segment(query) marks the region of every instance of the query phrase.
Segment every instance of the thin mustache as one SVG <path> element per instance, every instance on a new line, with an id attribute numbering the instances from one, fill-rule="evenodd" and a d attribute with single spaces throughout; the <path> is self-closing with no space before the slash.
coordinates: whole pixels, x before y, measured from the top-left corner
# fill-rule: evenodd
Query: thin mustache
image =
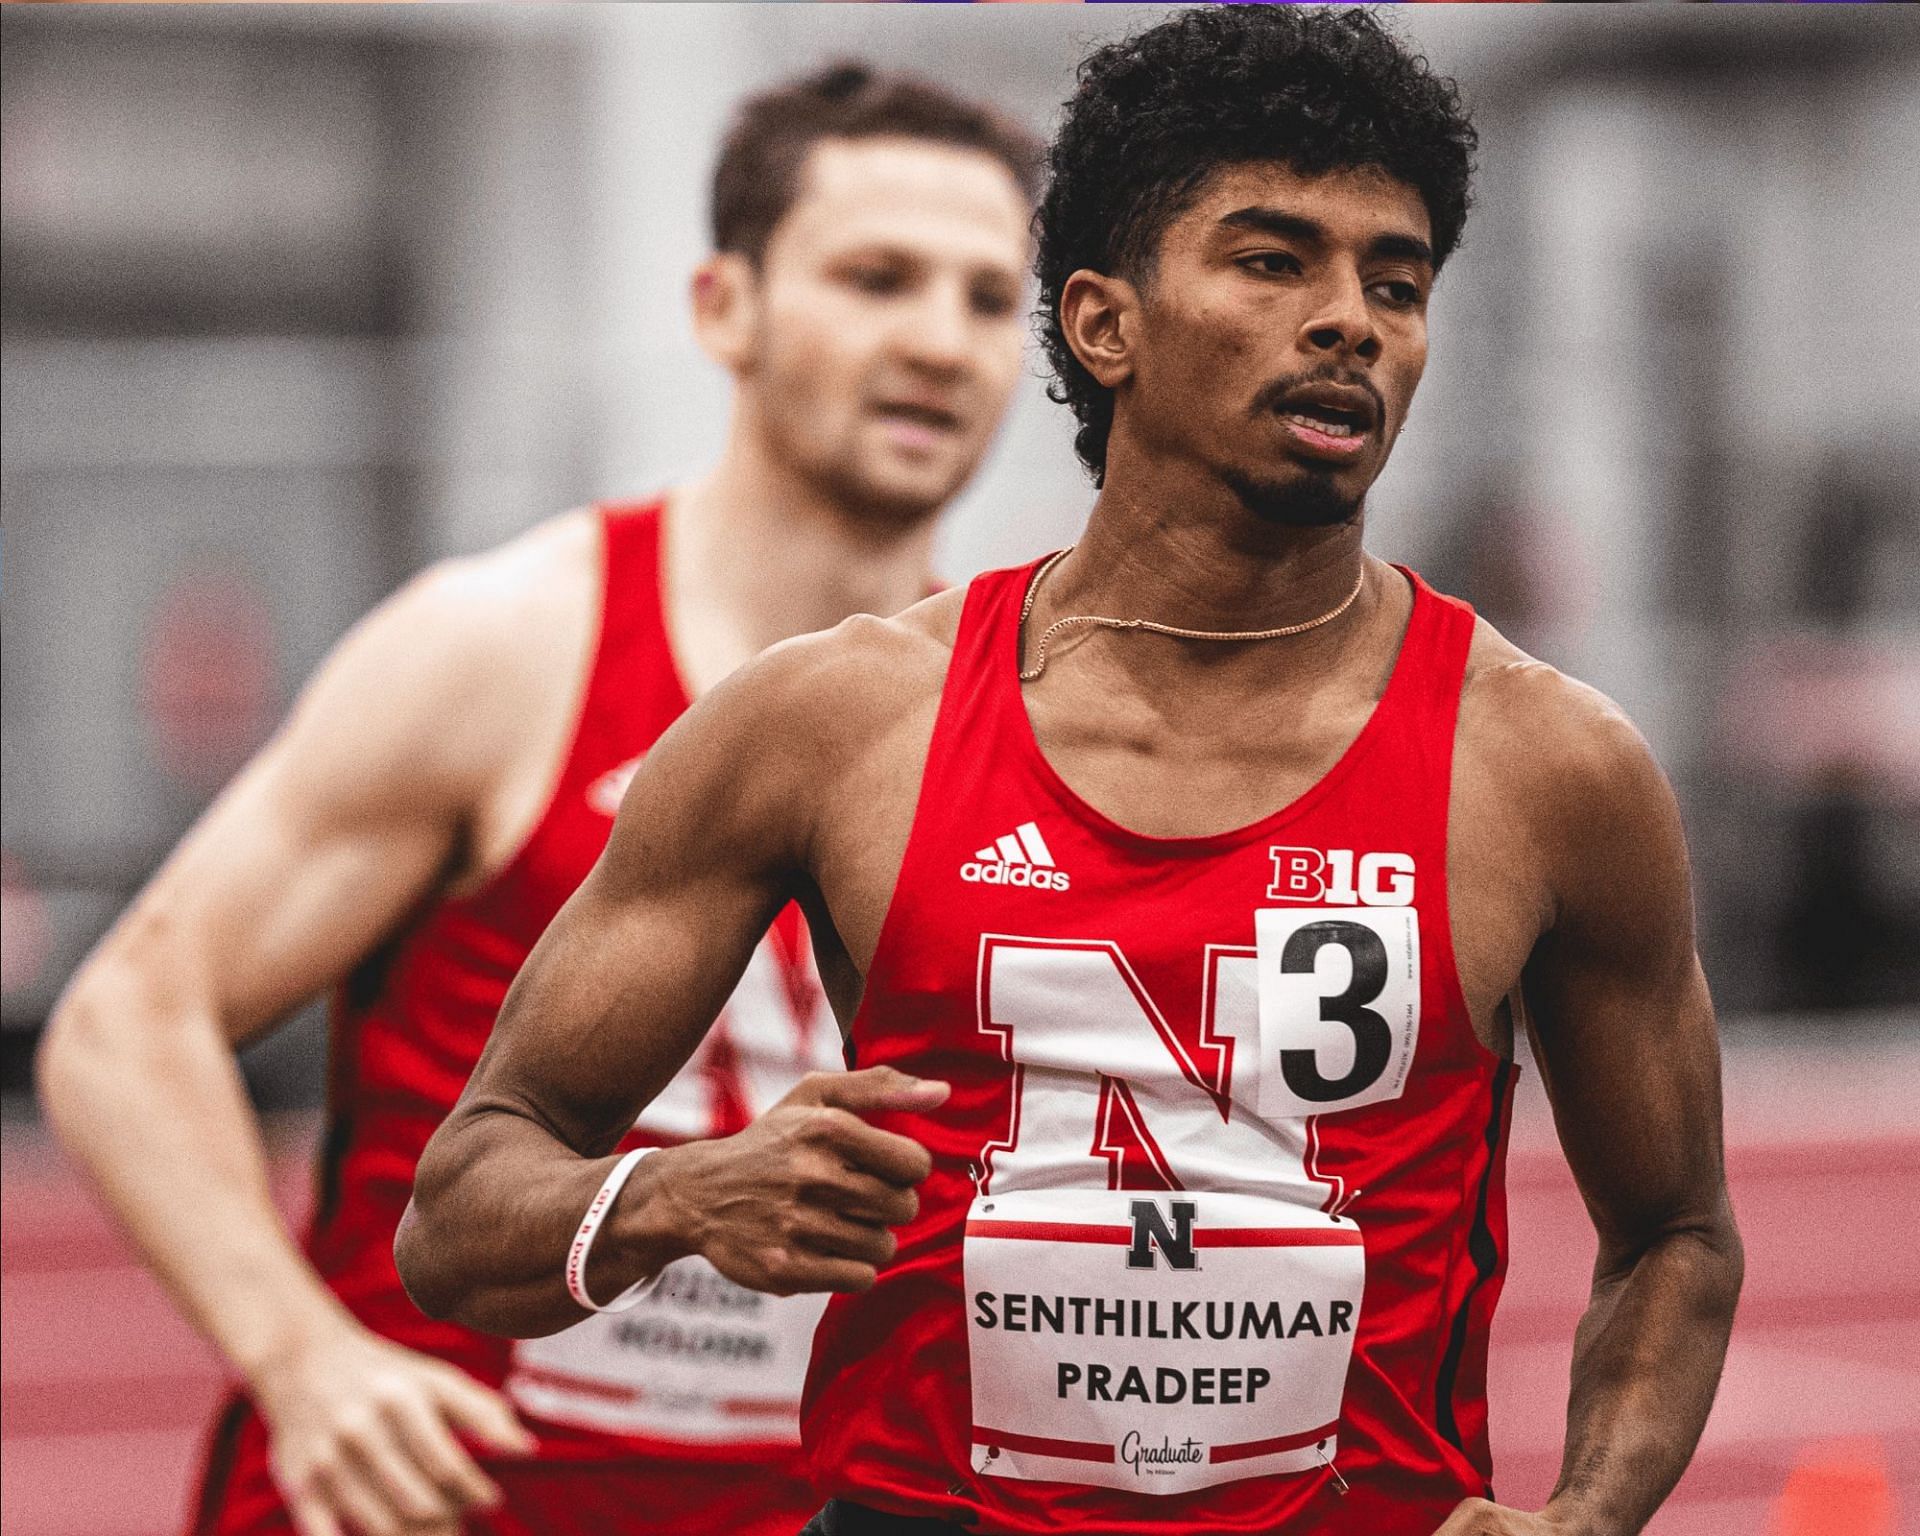
<path id="1" fill-rule="evenodd" d="M 1372 399 L 1376 422 L 1384 423 L 1387 415 L 1384 401 L 1376 387 L 1367 378 L 1326 371 L 1320 371 L 1276 380 L 1263 387 L 1255 397 L 1253 412 L 1255 416 L 1279 410 L 1288 394 L 1308 384 L 1323 382 L 1362 390 Z"/>

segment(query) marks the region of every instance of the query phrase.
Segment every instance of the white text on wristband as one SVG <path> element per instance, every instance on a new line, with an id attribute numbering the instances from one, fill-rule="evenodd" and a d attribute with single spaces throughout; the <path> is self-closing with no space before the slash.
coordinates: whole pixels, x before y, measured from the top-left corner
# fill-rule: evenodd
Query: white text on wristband
<path id="1" fill-rule="evenodd" d="M 593 1301 L 586 1288 L 585 1273 L 593 1242 L 601 1224 L 634 1168 L 654 1148 L 644 1147 L 627 1152 L 616 1164 L 590 1203 L 569 1249 L 565 1269 L 566 1286 L 572 1299 L 586 1310 L 597 1312 L 614 1312 L 628 1309 L 639 1301 L 659 1283 L 659 1274 L 637 1281 L 604 1306 Z"/>

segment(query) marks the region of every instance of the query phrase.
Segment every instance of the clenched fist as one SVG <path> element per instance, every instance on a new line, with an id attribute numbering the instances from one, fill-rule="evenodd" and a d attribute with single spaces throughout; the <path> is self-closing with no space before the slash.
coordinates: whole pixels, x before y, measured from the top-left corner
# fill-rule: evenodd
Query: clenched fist
<path id="1" fill-rule="evenodd" d="M 929 1110 L 946 1100 L 948 1084 L 909 1077 L 887 1066 L 851 1072 L 811 1074 L 749 1127 L 734 1136 L 672 1148 L 671 1174 L 663 1168 L 654 1188 L 682 1248 L 701 1255 L 735 1283 L 770 1294 L 867 1290 L 896 1250 L 891 1228 L 910 1222 L 918 1212 L 917 1186 L 931 1172 L 931 1155 L 915 1140 L 871 1127 L 860 1117 L 867 1112 Z"/>

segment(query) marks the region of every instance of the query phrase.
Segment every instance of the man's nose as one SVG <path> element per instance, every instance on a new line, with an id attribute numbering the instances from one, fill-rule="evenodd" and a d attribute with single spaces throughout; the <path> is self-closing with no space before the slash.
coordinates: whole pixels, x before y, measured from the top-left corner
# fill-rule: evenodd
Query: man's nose
<path id="1" fill-rule="evenodd" d="M 966 294 L 945 283 L 930 284 L 920 301 L 905 314 L 898 343 L 905 355 L 924 368 L 943 373 L 956 373 L 965 369 L 971 358 L 971 314 Z"/>
<path id="2" fill-rule="evenodd" d="M 1327 282 L 1303 331 L 1310 348 L 1319 351 L 1348 353 L 1370 362 L 1379 356 L 1381 344 L 1358 274 L 1346 274 Z"/>

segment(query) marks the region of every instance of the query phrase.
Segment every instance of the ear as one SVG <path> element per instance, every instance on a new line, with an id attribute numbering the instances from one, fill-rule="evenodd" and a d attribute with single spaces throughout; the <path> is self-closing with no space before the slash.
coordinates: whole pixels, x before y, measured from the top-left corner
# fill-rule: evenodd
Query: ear
<path id="1" fill-rule="evenodd" d="M 752 359 L 759 316 L 759 274 L 748 257 L 736 252 L 722 252 L 711 255 L 696 268 L 689 287 L 695 337 L 709 357 L 736 376 L 746 371 Z"/>
<path id="2" fill-rule="evenodd" d="M 1131 376 L 1133 365 L 1131 353 L 1139 322 L 1140 302 L 1135 286 L 1123 279 L 1083 269 L 1073 273 L 1063 286 L 1059 306 L 1061 329 L 1074 355 L 1103 388 L 1116 389 Z"/>

